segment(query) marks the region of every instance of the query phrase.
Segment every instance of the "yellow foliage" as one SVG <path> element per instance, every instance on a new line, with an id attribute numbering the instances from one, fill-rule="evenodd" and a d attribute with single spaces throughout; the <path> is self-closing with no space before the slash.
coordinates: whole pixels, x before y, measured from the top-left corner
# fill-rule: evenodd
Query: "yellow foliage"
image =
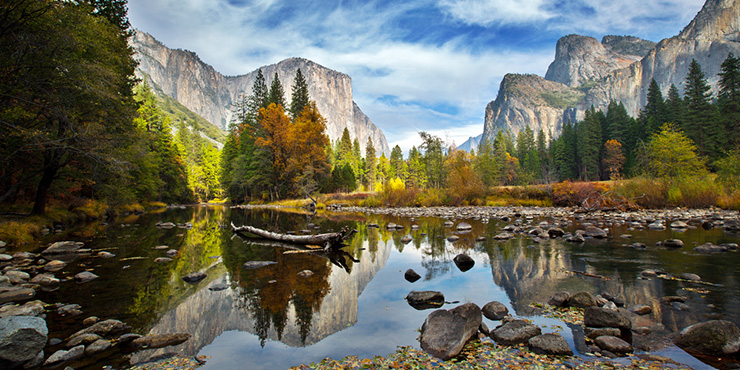
<path id="1" fill-rule="evenodd" d="M 28 222 L 9 221 L 0 223 L 0 239 L 11 245 L 15 245 L 29 243 L 33 242 L 39 235 L 41 229 L 40 225 L 34 222 Z"/>

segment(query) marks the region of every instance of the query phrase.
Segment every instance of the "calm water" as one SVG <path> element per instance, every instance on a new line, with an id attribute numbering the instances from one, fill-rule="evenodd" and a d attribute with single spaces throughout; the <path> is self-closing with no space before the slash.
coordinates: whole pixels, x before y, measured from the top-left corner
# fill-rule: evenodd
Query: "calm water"
<path id="1" fill-rule="evenodd" d="M 79 303 L 85 314 L 71 319 L 49 314 L 50 337 L 64 338 L 80 328 L 83 317 L 119 318 L 139 333 L 188 332 L 193 337 L 180 346 L 131 354 L 131 362 L 145 361 L 172 353 L 210 356 L 203 369 L 278 369 L 318 361 L 326 357 L 386 355 L 405 345 L 418 347 L 418 330 L 431 310 L 417 311 L 402 299 L 412 290 L 440 290 L 448 301 L 473 302 L 481 306 L 494 299 L 506 304 L 512 314 L 532 319 L 547 332 L 560 332 L 577 352 L 586 352 L 577 338 L 582 334 L 560 321 L 537 316 L 529 303 L 546 301 L 556 290 L 587 291 L 595 294 L 605 291 L 624 297 L 628 305 L 640 303 L 654 305 L 653 319 L 665 325 L 665 333 L 675 332 L 690 324 L 718 317 L 740 323 L 740 267 L 737 252 L 707 255 L 693 252 L 693 244 L 739 242 L 740 237 L 718 230 L 691 229 L 685 232 L 613 229 L 609 240 L 590 240 L 579 246 L 552 239 L 536 244 L 524 234 L 502 243 L 491 238 L 512 222 L 492 221 L 486 224 L 466 219 L 474 228 L 454 244 L 445 240 L 455 229 L 445 227 L 441 218 L 413 220 L 388 216 L 345 214 L 321 216 L 262 210 L 232 210 L 225 207 L 195 207 L 123 219 L 108 226 L 95 225 L 64 237 L 87 241 L 87 246 L 116 253 L 115 259 L 81 258 L 62 270 L 69 276 L 88 268 L 101 277 L 86 284 L 64 283 L 59 291 L 37 295 L 46 303 Z M 276 231 L 326 232 L 347 226 L 359 230 L 343 253 L 319 256 L 236 236 L 224 226 L 233 221 L 236 225 L 247 224 Z M 658 279 L 638 280 L 639 273 L 646 268 L 660 268 L 676 276 L 689 271 L 716 285 L 696 285 Z M 115 352 L 71 365 L 77 369 L 97 369 L 105 365 L 122 368 L 128 359 Z M 687 295 L 691 311 L 682 311 L 654 302 L 664 295 Z M 675 347 L 656 352 L 698 368 L 708 367 Z M 462 273 L 451 260 L 464 251 L 477 261 L 473 269 Z M 679 251 L 655 247 L 656 240 L 680 237 L 687 245 Z M 209 277 L 195 286 L 184 283 L 180 277 L 202 269 Z M 157 264 L 152 260 L 166 255 L 163 246 L 180 251 L 171 263 Z M 192 223 L 192 228 L 157 229 L 155 222 Z M 246 261 L 272 261 L 277 263 L 249 271 L 241 267 Z M 404 280 L 403 272 L 411 267 L 423 277 L 413 284 Z M 648 245 L 648 251 L 639 251 L 622 245 L 638 241 Z M 610 280 L 573 275 L 574 270 L 603 275 Z M 384 227 L 389 221 L 406 226 L 404 230 L 389 232 Z M 414 241 L 405 245 L 399 240 L 410 233 Z M 535 218 L 524 225 L 554 220 Z M 632 240 L 615 237 L 625 233 L 633 234 Z M 487 242 L 475 242 L 476 236 L 488 236 Z M 378 223 L 380 228 L 367 228 L 368 223 Z M 575 231 L 577 222 L 563 228 Z M 498 323 L 484 319 L 491 329 Z"/>

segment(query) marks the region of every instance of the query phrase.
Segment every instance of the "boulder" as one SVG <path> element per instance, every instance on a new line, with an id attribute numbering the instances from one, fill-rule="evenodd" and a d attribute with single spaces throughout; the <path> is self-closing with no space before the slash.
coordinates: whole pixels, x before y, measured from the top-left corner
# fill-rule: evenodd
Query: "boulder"
<path id="1" fill-rule="evenodd" d="M 453 261 L 460 271 L 464 272 L 469 270 L 475 265 L 475 261 L 469 255 L 462 253 L 454 257 Z"/>
<path id="2" fill-rule="evenodd" d="M 15 270 L 5 271 L 5 276 L 11 280 L 9 281 L 13 284 L 22 284 L 26 283 L 30 280 L 30 276 L 28 273 L 21 271 Z"/>
<path id="3" fill-rule="evenodd" d="M 631 329 L 631 320 L 619 312 L 613 310 L 597 307 L 589 307 L 585 309 L 584 318 L 584 325 L 588 327 L 601 328 L 606 327 L 624 329 L 628 330 Z"/>
<path id="4" fill-rule="evenodd" d="M 575 234 L 570 236 L 565 239 L 567 242 L 576 243 L 581 243 L 585 242 L 585 238 L 580 234 Z"/>
<path id="5" fill-rule="evenodd" d="M 565 355 L 569 356 L 573 354 L 565 339 L 559 334 L 548 333 L 533 337 L 528 340 L 528 346 L 531 351 L 537 354 L 546 355 Z"/>
<path id="6" fill-rule="evenodd" d="M 46 255 L 63 254 L 72 254 L 77 253 L 81 248 L 85 244 L 72 241 L 60 241 L 52 244 L 41 253 Z"/>
<path id="7" fill-rule="evenodd" d="M 682 273 L 680 276 L 681 279 L 692 281 L 701 281 L 701 277 L 699 275 L 692 273 Z"/>
<path id="8" fill-rule="evenodd" d="M 178 255 L 179 251 L 174 249 L 169 249 L 168 251 L 167 249 L 166 256 L 172 258 L 173 258 Z"/>
<path id="9" fill-rule="evenodd" d="M 412 269 L 407 269 L 405 273 L 404 274 L 404 278 L 408 281 L 413 283 L 414 282 L 415 282 L 422 278 L 421 277 L 419 274 Z"/>
<path id="10" fill-rule="evenodd" d="M 45 320 L 37 317 L 25 316 L 13 316 L 0 319 L 0 362 L 5 361 L 13 363 L 29 361 L 35 358 L 43 349 L 47 342 L 48 330 Z"/>
<path id="11" fill-rule="evenodd" d="M 458 355 L 467 341 L 476 335 L 482 323 L 481 311 L 479 307 L 473 303 L 467 303 L 449 310 L 440 309 L 433 312 L 427 317 L 421 329 L 420 342 L 421 348 L 428 353 L 443 360 L 447 360 Z"/>
<path id="12" fill-rule="evenodd" d="M 207 276 L 204 272 L 196 271 L 197 272 L 192 272 L 182 277 L 182 279 L 186 282 L 190 284 L 196 284 L 206 278 Z"/>
<path id="13" fill-rule="evenodd" d="M 451 242 L 455 242 L 459 240 L 460 239 L 459 236 L 455 235 L 450 235 L 452 236 L 447 237 L 447 241 Z"/>
<path id="14" fill-rule="evenodd" d="M 151 334 L 135 339 L 130 342 L 130 346 L 135 349 L 152 349 L 181 344 L 189 339 L 191 335 L 187 333 L 169 333 L 167 334 Z"/>
<path id="15" fill-rule="evenodd" d="M 59 364 L 66 362 L 75 360 L 83 357 L 85 352 L 85 345 L 80 345 L 67 350 L 59 350 L 54 353 L 44 362 L 44 366 L 54 365 Z"/>
<path id="16" fill-rule="evenodd" d="M 507 232 L 503 232 L 496 235 L 494 237 L 495 240 L 507 240 L 513 238 L 515 235 L 511 233 Z"/>
<path id="17" fill-rule="evenodd" d="M 618 354 L 622 354 L 631 353 L 633 350 L 631 345 L 625 341 L 620 338 L 613 336 L 599 336 L 594 339 L 594 343 L 602 350 L 608 351 L 612 353 Z"/>
<path id="18" fill-rule="evenodd" d="M 562 307 L 566 305 L 568 300 L 570 297 L 570 293 L 566 291 L 562 291 L 560 292 L 554 293 L 549 299 L 547 303 L 549 305 L 557 307 Z"/>
<path id="19" fill-rule="evenodd" d="M 457 226 L 457 231 L 468 231 L 472 230 L 472 226 L 469 224 L 465 222 L 460 222 Z"/>
<path id="20" fill-rule="evenodd" d="M 727 252 L 728 250 L 729 249 L 725 246 L 721 245 L 715 245 L 711 243 L 708 243 L 701 245 L 694 248 L 694 251 L 698 252 L 709 253 L 716 253 Z"/>
<path id="21" fill-rule="evenodd" d="M 567 302 L 567 306 L 573 307 L 584 308 L 597 306 L 596 300 L 594 296 L 587 292 L 581 291 L 569 297 Z"/>
<path id="22" fill-rule="evenodd" d="M 41 315 L 44 311 L 44 304 L 39 301 L 31 301 L 33 302 L 28 302 L 22 305 L 8 305 L 0 307 L 0 318 L 15 316 L 37 316 Z"/>
<path id="23" fill-rule="evenodd" d="M 299 272 L 297 274 L 299 277 L 306 278 L 310 277 L 314 275 L 314 272 L 306 269 Z"/>
<path id="24" fill-rule="evenodd" d="M 83 321 L 83 325 L 86 326 L 90 326 L 100 321 L 100 319 L 96 316 L 92 316 L 85 318 Z"/>
<path id="25" fill-rule="evenodd" d="M 277 264 L 277 262 L 273 261 L 248 261 L 243 264 L 242 268 L 245 269 L 256 269 L 270 265 Z M 192 273 L 187 276 L 194 274 L 199 274 L 197 273 Z M 198 282 L 203 279 L 202 278 L 199 280 L 196 281 Z M 205 278 L 205 276 L 202 277 Z"/>
<path id="26" fill-rule="evenodd" d="M 49 288 L 51 289 L 56 288 L 60 285 L 60 280 L 54 277 L 54 275 L 47 273 L 42 273 L 35 276 L 30 281 L 31 283 L 40 285 L 45 288 Z"/>
<path id="27" fill-rule="evenodd" d="M 80 283 L 85 283 L 95 279 L 99 277 L 95 274 L 89 271 L 84 271 L 79 273 L 74 276 L 75 280 Z"/>
<path id="28" fill-rule="evenodd" d="M 668 239 L 663 241 L 662 245 L 667 248 L 676 249 L 684 247 L 684 243 L 682 240 L 678 239 Z"/>
<path id="29" fill-rule="evenodd" d="M 0 290 L 0 304 L 9 302 L 24 301 L 33 298 L 37 292 L 33 289 L 29 288 L 23 288 L 13 287 L 11 288 L 3 288 L 3 290 Z"/>
<path id="30" fill-rule="evenodd" d="M 225 290 L 229 288 L 229 285 L 224 283 L 217 283 L 219 284 L 214 284 L 208 287 L 209 290 L 212 291 L 221 291 Z"/>
<path id="31" fill-rule="evenodd" d="M 111 253 L 107 251 L 102 251 L 98 252 L 97 256 L 101 258 L 106 258 L 106 259 L 115 257 L 115 254 Z"/>
<path id="32" fill-rule="evenodd" d="M 585 230 L 585 236 L 602 239 L 603 238 L 607 238 L 608 234 L 605 230 L 594 226 L 587 226 Z"/>
<path id="33" fill-rule="evenodd" d="M 592 339 L 592 340 L 600 336 L 611 336 L 620 337 L 621 333 L 620 329 L 616 328 L 597 328 L 585 327 L 584 332 L 587 338 Z"/>
<path id="34" fill-rule="evenodd" d="M 485 317 L 491 320 L 501 320 L 508 315 L 509 311 L 505 305 L 497 301 L 493 301 L 483 305 L 482 312 Z"/>
<path id="35" fill-rule="evenodd" d="M 124 331 L 129 328 L 122 322 L 118 320 L 113 319 L 110 319 L 98 322 L 91 326 L 80 330 L 69 337 L 68 340 L 71 340 L 76 337 L 80 335 L 89 333 L 96 334 L 102 337 L 106 337 L 106 336 L 119 333 Z"/>
<path id="36" fill-rule="evenodd" d="M 558 228 L 554 227 L 547 230 L 547 234 L 548 234 L 550 238 L 554 238 L 561 237 L 566 233 L 560 228 Z"/>
<path id="37" fill-rule="evenodd" d="M 172 261 L 172 258 L 166 257 L 157 257 L 159 258 L 155 258 L 153 262 L 156 263 L 167 263 Z"/>
<path id="38" fill-rule="evenodd" d="M 107 350 L 112 347 L 111 343 L 107 340 L 103 339 L 98 339 L 85 347 L 85 352 L 84 350 L 85 355 L 90 356 L 103 352 Z"/>
<path id="39" fill-rule="evenodd" d="M 444 305 L 444 296 L 441 292 L 437 291 L 411 291 L 406 298 L 408 304 L 418 310 L 433 308 L 438 308 Z"/>
<path id="40" fill-rule="evenodd" d="M 536 336 L 541 335 L 541 329 L 538 327 L 523 320 L 514 320 L 498 327 L 492 331 L 491 330 L 490 336 L 497 344 L 502 345 L 513 346 L 519 344 L 528 342 L 529 339 Z"/>
<path id="41" fill-rule="evenodd" d="M 690 226 L 688 224 L 682 221 L 679 220 L 672 222 L 671 225 L 670 225 L 672 229 L 686 229 Z"/>
<path id="42" fill-rule="evenodd" d="M 403 237 L 400 241 L 402 242 L 400 243 L 406 244 L 410 243 L 413 239 L 410 234 L 407 234 L 407 235 Z"/>
<path id="43" fill-rule="evenodd" d="M 652 312 L 652 307 L 648 305 L 634 305 L 628 308 L 628 310 L 633 313 L 639 315 L 644 315 L 648 314 Z"/>
<path id="44" fill-rule="evenodd" d="M 81 307 L 79 304 L 69 304 L 58 308 L 57 313 L 62 316 L 76 316 L 82 314 Z"/>
<path id="45" fill-rule="evenodd" d="M 44 267 L 44 271 L 54 272 L 58 271 L 62 269 L 66 266 L 66 263 L 62 261 L 58 260 L 52 260 L 47 263 Z"/>
<path id="46" fill-rule="evenodd" d="M 732 322 L 724 320 L 714 320 L 693 325 L 682 330 L 674 340 L 675 344 L 688 352 L 720 357 L 736 354 L 740 349 L 740 329 Z"/>
<path id="47" fill-rule="evenodd" d="M 101 336 L 93 333 L 85 333 L 87 334 L 82 334 L 74 337 L 67 342 L 65 346 L 68 348 L 72 348 L 81 345 L 87 345 L 99 340 L 103 338 Z"/>

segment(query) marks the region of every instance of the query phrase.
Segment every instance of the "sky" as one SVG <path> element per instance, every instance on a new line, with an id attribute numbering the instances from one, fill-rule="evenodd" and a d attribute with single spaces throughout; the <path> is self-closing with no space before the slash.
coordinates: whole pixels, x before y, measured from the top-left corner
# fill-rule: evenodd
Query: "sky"
<path id="1" fill-rule="evenodd" d="M 485 106 L 495 99 L 503 76 L 508 73 L 531 73 L 543 76 L 554 57 L 556 42 L 562 36 L 575 33 L 600 39 L 605 35 L 632 35 L 656 42 L 679 33 L 702 7 L 704 0 L 373 0 L 366 1 L 249 0 L 128 0 L 129 19 L 133 27 L 151 34 L 168 47 L 193 51 L 206 63 L 224 75 L 241 75 L 290 57 L 303 57 L 329 68 L 348 74 L 352 79 L 354 100 L 371 120 L 383 130 L 391 147 L 398 145 L 407 153 L 411 146 L 421 144 L 418 131 L 427 131 L 459 146 L 468 138 L 483 133 Z"/>

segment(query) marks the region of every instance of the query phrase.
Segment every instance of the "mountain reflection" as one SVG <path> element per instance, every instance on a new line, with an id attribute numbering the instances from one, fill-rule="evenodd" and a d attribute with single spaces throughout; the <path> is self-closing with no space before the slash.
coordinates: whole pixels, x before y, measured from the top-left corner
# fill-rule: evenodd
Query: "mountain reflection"
<path id="1" fill-rule="evenodd" d="M 160 316 L 149 333 L 189 332 L 193 335 L 190 340 L 178 346 L 132 354 L 132 362 L 138 363 L 176 351 L 194 355 L 224 332 L 233 330 L 252 333 L 259 338 L 260 345 L 264 346 L 270 341 L 279 341 L 291 347 L 300 347 L 310 345 L 357 322 L 358 299 L 363 290 L 389 258 L 392 243 L 381 243 L 379 232 L 351 219 L 342 218 L 331 220 L 299 214 L 292 215 L 279 212 L 250 212 L 232 215 L 235 224 L 248 224 L 275 231 L 298 230 L 318 227 L 323 231 L 347 226 L 358 229 L 358 234 L 350 240 L 342 252 L 329 255 L 322 253 L 303 253 L 271 241 L 243 239 L 232 234 L 231 230 L 220 229 L 218 241 L 222 266 L 208 271 L 210 284 L 198 284 L 198 291 L 193 291 L 173 308 Z M 277 263 L 254 269 L 243 269 L 243 264 L 249 261 L 272 261 Z M 207 287 L 225 283 L 229 288 L 219 291 L 211 291 Z M 168 283 L 176 286 L 182 285 L 178 278 Z M 195 256 L 183 256 L 187 261 Z"/>

